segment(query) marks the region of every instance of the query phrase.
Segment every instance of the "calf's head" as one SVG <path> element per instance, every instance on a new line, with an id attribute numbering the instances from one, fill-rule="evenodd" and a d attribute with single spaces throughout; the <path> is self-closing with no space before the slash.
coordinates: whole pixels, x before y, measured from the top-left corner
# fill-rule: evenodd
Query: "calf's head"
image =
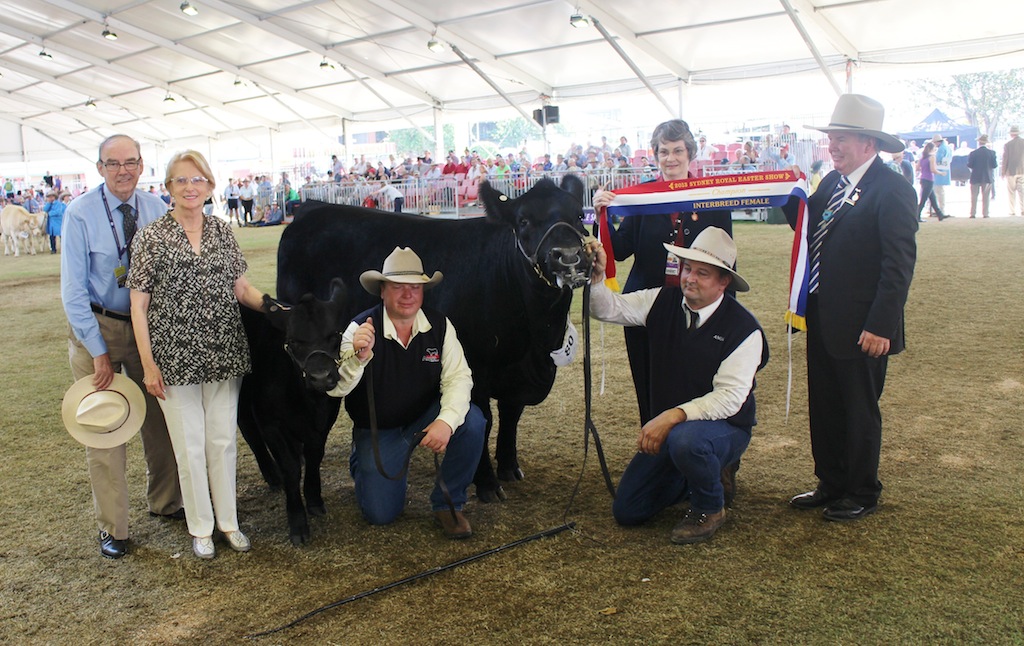
<path id="1" fill-rule="evenodd" d="M 489 219 L 510 227 L 514 231 L 518 249 L 544 281 L 553 286 L 575 288 L 583 286 L 589 279 L 591 259 L 584 246 L 585 232 L 582 224 L 584 185 L 575 175 L 566 175 L 560 186 L 548 178 L 541 179 L 533 188 L 512 200 L 486 183 L 481 184 L 480 195 Z"/>
<path id="2" fill-rule="evenodd" d="M 312 390 L 323 392 L 333 389 L 339 381 L 338 365 L 341 337 L 347 322 L 343 317 L 346 310 L 347 290 L 340 279 L 334 279 L 331 284 L 331 295 L 328 301 L 317 300 L 311 293 L 303 296 L 291 308 L 264 296 L 264 310 L 271 324 L 285 333 L 284 348 L 302 374 L 306 387 Z"/>

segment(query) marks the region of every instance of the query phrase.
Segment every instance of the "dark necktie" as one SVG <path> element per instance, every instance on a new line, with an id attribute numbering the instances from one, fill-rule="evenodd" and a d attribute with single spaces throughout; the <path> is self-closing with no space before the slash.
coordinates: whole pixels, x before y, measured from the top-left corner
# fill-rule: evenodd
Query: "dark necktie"
<path id="1" fill-rule="evenodd" d="M 685 310 L 689 318 L 688 331 L 696 331 L 699 320 L 699 315 L 695 312 L 686 307 Z"/>
<path id="2" fill-rule="evenodd" d="M 845 196 L 845 190 L 849 182 L 845 176 L 841 176 L 838 182 L 810 244 L 810 268 L 808 284 L 808 293 L 816 293 L 818 288 L 820 261 L 822 243 L 833 220 L 833 215 L 839 208 Z"/>
<path id="3" fill-rule="evenodd" d="M 130 247 L 137 228 L 137 218 L 131 205 L 127 203 L 123 203 L 117 208 L 123 213 L 123 230 L 125 238 L 125 247 L 127 250 L 128 257 L 130 260 Z"/>

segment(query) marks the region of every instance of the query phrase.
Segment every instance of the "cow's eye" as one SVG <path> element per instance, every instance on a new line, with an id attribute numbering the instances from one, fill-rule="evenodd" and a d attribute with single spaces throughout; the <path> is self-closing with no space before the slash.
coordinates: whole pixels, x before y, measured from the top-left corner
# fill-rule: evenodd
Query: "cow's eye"
<path id="1" fill-rule="evenodd" d="M 529 226 L 530 222 L 528 218 L 524 216 L 525 217 L 520 217 L 519 221 L 518 223 L 520 228 L 525 228 Z"/>

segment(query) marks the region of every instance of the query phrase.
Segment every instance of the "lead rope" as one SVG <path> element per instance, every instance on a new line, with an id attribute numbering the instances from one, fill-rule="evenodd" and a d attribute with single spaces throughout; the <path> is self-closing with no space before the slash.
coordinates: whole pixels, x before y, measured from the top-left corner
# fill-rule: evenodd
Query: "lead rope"
<path id="1" fill-rule="evenodd" d="M 403 478 L 407 474 L 410 464 L 412 455 L 426 434 L 422 431 L 417 433 L 403 462 L 403 466 L 399 473 L 393 476 L 386 471 L 380 452 L 373 385 L 372 360 L 365 367 L 364 379 L 368 379 L 366 388 L 368 404 L 372 451 L 378 472 L 388 480 L 397 481 Z M 438 453 L 434 453 L 435 482 L 440 489 L 454 523 L 458 525 L 458 520 L 450 492 L 443 477 L 440 458 Z"/>

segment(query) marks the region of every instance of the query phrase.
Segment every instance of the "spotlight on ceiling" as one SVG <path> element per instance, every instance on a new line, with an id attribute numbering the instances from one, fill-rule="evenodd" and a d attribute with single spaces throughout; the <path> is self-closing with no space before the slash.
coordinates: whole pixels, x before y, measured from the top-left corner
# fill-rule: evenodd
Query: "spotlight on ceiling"
<path id="1" fill-rule="evenodd" d="M 239 86 L 243 85 L 243 82 L 240 77 L 236 76 L 236 77 L 233 83 L 234 86 Z"/>
<path id="2" fill-rule="evenodd" d="M 324 71 L 327 71 L 335 69 L 333 64 L 324 57 L 319 65 L 320 69 Z"/>
<path id="3" fill-rule="evenodd" d="M 195 16 L 199 13 L 197 9 L 187 0 L 180 5 L 180 11 L 186 15 L 191 16 Z"/>
<path id="4" fill-rule="evenodd" d="M 433 37 L 428 41 L 427 46 L 429 50 L 435 53 L 442 53 L 445 49 L 445 44 L 437 39 L 436 37 Z"/>
<path id="5" fill-rule="evenodd" d="M 575 28 L 581 28 L 589 24 L 589 19 L 577 11 L 577 12 L 572 15 L 569 20 L 570 25 Z"/>
<path id="6" fill-rule="evenodd" d="M 168 91 L 164 99 L 163 98 L 163 102 L 167 103 L 171 103 L 176 101 L 172 95 L 171 95 L 169 91 Z"/>
<path id="7" fill-rule="evenodd" d="M 39 57 L 47 59 L 52 59 L 53 57 L 43 48 L 38 54 Z"/>
<path id="8" fill-rule="evenodd" d="M 108 39 L 106 40 L 116 41 L 118 38 L 117 34 L 111 31 L 106 27 L 101 34 L 103 38 Z"/>
<path id="9" fill-rule="evenodd" d="M 89 109 L 94 109 L 97 107 L 95 101 L 90 98 L 85 102 L 84 106 Z"/>

